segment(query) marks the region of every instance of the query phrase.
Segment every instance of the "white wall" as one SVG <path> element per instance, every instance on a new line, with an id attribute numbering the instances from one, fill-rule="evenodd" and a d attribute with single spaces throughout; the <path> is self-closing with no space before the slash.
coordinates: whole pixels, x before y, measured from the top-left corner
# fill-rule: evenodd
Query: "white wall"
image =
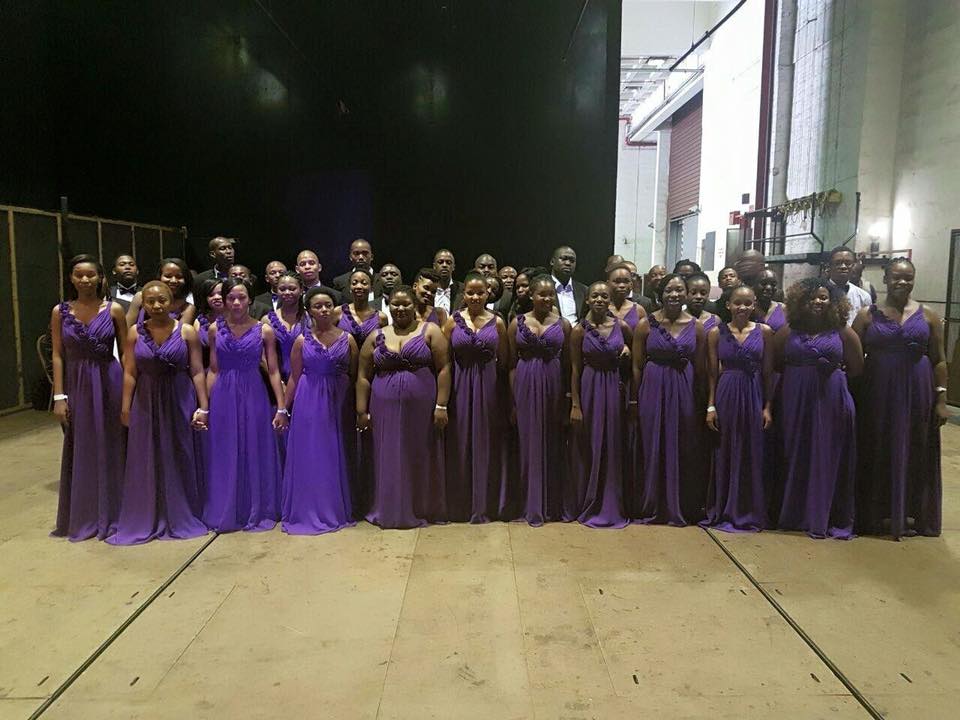
<path id="1" fill-rule="evenodd" d="M 912 0 L 907 22 L 898 137 L 896 149 L 892 230 L 892 249 L 911 248 L 917 269 L 916 299 L 943 302 L 946 296 L 949 231 L 960 227 L 960 64 L 960 50 L 957 39 L 960 29 L 960 3 L 942 0 Z M 942 314 L 943 306 L 933 306 Z"/>
<path id="2" fill-rule="evenodd" d="M 654 218 L 654 201 L 657 164 L 657 147 L 627 145 L 625 141 L 626 119 L 619 122 L 619 139 L 615 227 L 613 252 L 635 263 L 644 270 L 651 265 L 653 234 L 653 229 L 649 227 Z"/>
<path id="3" fill-rule="evenodd" d="M 698 233 L 700 239 L 712 230 L 716 235 L 713 276 L 725 264 L 726 246 L 726 231 L 729 226 L 729 212 L 741 209 L 741 195 L 748 192 L 752 199 L 755 191 L 759 124 L 760 88 L 764 0 L 750 0 L 715 33 L 704 61 L 703 122 Z"/>
<path id="4" fill-rule="evenodd" d="M 722 7 L 730 3 L 722 0 L 623 0 L 621 32 L 622 36 L 621 56 L 661 55 L 666 56 L 678 56 L 684 52 L 714 24 Z"/>

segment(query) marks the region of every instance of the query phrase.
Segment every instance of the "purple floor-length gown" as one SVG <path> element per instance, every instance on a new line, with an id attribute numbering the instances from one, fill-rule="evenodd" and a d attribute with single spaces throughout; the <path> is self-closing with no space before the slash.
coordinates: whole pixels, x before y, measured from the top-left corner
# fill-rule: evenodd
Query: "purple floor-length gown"
<path id="1" fill-rule="evenodd" d="M 139 335 L 134 348 L 137 381 L 132 400 L 121 508 L 116 534 L 107 541 L 117 545 L 134 545 L 157 539 L 182 539 L 204 535 L 208 530 L 199 518 L 202 510 L 200 492 L 203 469 L 200 437 L 191 427 L 192 416 L 198 406 L 195 388 L 190 372 L 189 351 L 178 323 L 169 337 L 159 347 L 141 322 L 137 327 Z"/>
<path id="2" fill-rule="evenodd" d="M 369 510 L 372 484 L 371 471 L 371 442 L 369 433 L 359 433 L 355 431 L 346 433 L 347 458 L 350 465 L 351 497 L 352 509 L 355 519 L 362 520 Z M 358 349 L 362 348 L 369 334 L 379 328 L 379 313 L 375 312 L 360 323 L 350 310 L 348 303 L 341 306 L 341 315 L 337 326 L 353 336 Z"/>
<path id="3" fill-rule="evenodd" d="M 262 323 L 256 323 L 239 337 L 234 335 L 224 320 L 216 322 L 216 349 L 218 373 L 210 398 L 209 458 L 207 468 L 207 486 L 203 515 L 204 523 L 217 532 L 268 530 L 275 526 L 280 514 L 279 497 L 281 471 L 273 427 L 270 401 L 260 373 L 259 365 L 263 350 Z"/>
<path id="4" fill-rule="evenodd" d="M 781 373 L 773 371 L 770 382 L 772 390 L 771 409 L 774 424 L 764 434 L 764 476 L 766 481 L 768 508 L 768 522 L 774 522 L 778 516 L 782 502 L 782 488 L 778 481 L 780 473 L 782 445 Z M 787 323 L 783 303 L 778 303 L 768 317 L 756 321 L 767 325 L 774 334 Z"/>
<path id="5" fill-rule="evenodd" d="M 52 534 L 78 541 L 94 537 L 103 540 L 115 531 L 119 508 L 124 452 L 124 433 L 120 418 L 123 372 L 114 355 L 115 329 L 109 302 L 86 326 L 74 316 L 67 301 L 60 304 L 61 334 L 65 362 L 64 375 L 64 392 L 68 395 L 69 423 L 65 426 L 56 527 Z"/>
<path id="6" fill-rule="evenodd" d="M 650 330 L 647 340 L 646 361 L 638 394 L 639 427 L 642 487 L 637 520 L 646 524 L 655 523 L 682 526 L 689 524 L 683 510 L 684 484 L 690 482 L 690 474 L 701 466 L 695 448 L 684 446 L 697 436 L 699 418 L 695 411 L 693 362 L 696 348 L 696 322 L 688 322 L 675 339 L 651 314 L 649 318 Z"/>
<path id="7" fill-rule="evenodd" d="M 872 321 L 865 333 L 866 366 L 859 427 L 861 434 L 860 453 L 862 457 L 859 488 L 857 524 L 864 532 L 890 534 L 895 538 L 912 535 L 938 536 L 941 531 L 941 500 L 940 429 L 934 417 L 935 402 L 933 369 L 927 354 L 930 337 L 929 328 L 922 306 L 901 325 L 888 317 L 874 306 L 871 310 Z M 889 531 L 883 526 L 889 519 Z M 906 518 L 913 518 L 912 528 Z"/>
<path id="8" fill-rule="evenodd" d="M 778 527 L 787 530 L 801 530 L 816 538 L 831 537 L 847 539 L 853 535 L 856 455 L 854 403 L 848 390 L 846 375 L 841 368 L 843 357 L 843 343 L 838 331 L 833 330 L 814 336 L 792 331 L 786 341 L 782 382 L 782 499 Z"/>
<path id="9" fill-rule="evenodd" d="M 623 397 L 620 386 L 619 365 L 624 343 L 620 322 L 616 318 L 610 336 L 605 338 L 587 319 L 581 322 L 584 332 L 582 347 L 583 366 L 580 383 L 580 395 L 583 423 L 573 442 L 574 472 L 583 491 L 578 521 L 588 526 L 602 528 L 623 528 L 629 523 L 624 509 L 622 479 Z"/>
<path id="10" fill-rule="evenodd" d="M 289 534 L 321 534 L 352 525 L 348 458 L 345 437 L 354 431 L 354 400 L 350 378 L 350 353 L 349 334 L 344 332 L 327 348 L 315 338 L 312 332 L 305 332 L 302 349 L 303 365 L 297 385 L 293 412 L 288 433 L 286 460 L 283 478 L 282 509 L 282 528 Z"/>
<path id="11" fill-rule="evenodd" d="M 563 426 L 562 422 L 563 390 L 561 355 L 565 337 L 562 323 L 559 319 L 537 336 L 526 324 L 524 315 L 517 315 L 516 347 L 519 358 L 515 371 L 513 391 L 517 422 L 519 453 L 519 497 L 523 508 L 522 517 L 531 525 L 538 526 L 547 521 L 558 521 L 562 519 L 563 459 Z"/>
<path id="12" fill-rule="evenodd" d="M 370 411 L 372 428 L 373 500 L 366 520 L 383 528 L 410 528 L 445 521 L 444 472 L 442 435 L 435 430 L 433 421 L 437 387 L 431 350 L 423 337 L 428 325 L 424 322 L 419 333 L 406 341 L 398 353 L 387 347 L 382 330 L 377 331 L 373 357 L 375 372 L 371 390 Z"/>
<path id="13" fill-rule="evenodd" d="M 459 311 L 453 313 L 455 325 L 451 337 L 451 355 L 453 363 L 453 392 L 451 397 L 450 423 L 447 429 L 448 464 L 447 481 L 447 509 L 449 520 L 482 523 L 497 518 L 503 478 L 501 393 L 498 384 L 497 352 L 499 341 L 496 318 L 492 319 L 477 331 L 470 327 Z"/>
<path id="14" fill-rule="evenodd" d="M 640 495 L 638 474 L 640 466 L 638 424 L 630 420 L 636 417 L 635 408 L 630 403 L 634 398 L 630 391 L 632 380 L 632 357 L 626 356 L 621 359 L 621 380 L 623 399 L 623 405 L 625 409 L 622 472 L 623 480 L 622 488 L 624 512 L 627 518 L 636 518 L 638 510 L 636 504 Z M 622 318 L 635 336 L 640 319 L 639 306 L 635 303 Z"/>
<path id="15" fill-rule="evenodd" d="M 713 473 L 708 492 L 707 517 L 703 525 L 731 532 L 763 530 L 767 525 L 767 510 L 763 471 L 764 437 L 762 414 L 764 400 L 762 365 L 764 349 L 763 328 L 759 323 L 740 344 L 725 323 L 720 323 L 717 352 L 722 367 L 715 393 L 715 403 L 720 431 L 718 445 L 714 451 Z"/>

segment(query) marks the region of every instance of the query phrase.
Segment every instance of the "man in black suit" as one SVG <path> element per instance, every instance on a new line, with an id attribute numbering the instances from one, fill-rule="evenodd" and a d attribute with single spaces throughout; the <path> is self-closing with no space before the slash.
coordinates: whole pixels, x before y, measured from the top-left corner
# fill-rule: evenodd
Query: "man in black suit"
<path id="1" fill-rule="evenodd" d="M 371 288 L 370 298 L 372 301 L 377 289 L 376 276 L 372 268 L 373 258 L 372 246 L 366 239 L 358 238 L 351 243 L 349 255 L 352 268 L 347 272 L 335 277 L 332 282 L 332 287 L 344 296 L 349 295 L 351 274 L 359 269 L 368 271 L 374 278 L 374 282 Z"/>
<path id="2" fill-rule="evenodd" d="M 448 313 L 459 308 L 462 301 L 463 285 L 452 277 L 455 270 L 455 259 L 453 253 L 449 250 L 444 248 L 437 251 L 434 257 L 433 268 L 438 274 L 440 279 L 437 285 L 434 302 L 434 306 L 445 309 Z"/>
<path id="3" fill-rule="evenodd" d="M 213 279 L 223 280 L 229 277 L 229 270 L 235 261 L 234 238 L 219 236 L 210 240 L 208 244 L 208 253 L 214 264 L 212 268 L 197 274 L 194 280 L 195 287 L 204 280 Z"/>
<path id="4" fill-rule="evenodd" d="M 251 287 L 255 284 L 256 278 L 246 266 L 237 264 L 230 267 L 228 272 L 230 277 L 238 277 L 244 279 Z M 265 304 L 252 298 L 248 311 L 250 316 L 258 320 L 262 318 L 266 315 L 273 309 L 271 304 Z"/>
<path id="5" fill-rule="evenodd" d="M 403 284 L 401 271 L 397 265 L 390 263 L 385 263 L 381 268 L 377 276 L 378 282 L 378 289 L 375 293 L 372 306 L 387 315 L 388 323 L 392 325 L 392 317 L 389 310 L 389 296 L 393 288 Z"/>
<path id="6" fill-rule="evenodd" d="M 130 303 L 140 288 L 138 281 L 138 269 L 134 256 L 127 254 L 121 254 L 116 257 L 112 271 L 114 281 L 109 288 L 109 297 L 121 305 L 125 313 L 129 308 Z"/>
<path id="7" fill-rule="evenodd" d="M 562 246 L 555 249 L 550 262 L 550 269 L 557 293 L 557 305 L 561 315 L 573 325 L 578 323 L 587 296 L 587 286 L 571 278 L 577 267 L 577 257 L 575 252 L 570 246 Z"/>
<path id="8" fill-rule="evenodd" d="M 265 266 L 265 280 L 269 289 L 265 292 L 258 295 L 252 300 L 254 304 L 258 303 L 264 306 L 269 306 L 273 311 L 277 309 L 279 301 L 276 290 L 279 277 L 288 270 L 283 262 L 276 260 L 272 260 Z"/>
<path id="9" fill-rule="evenodd" d="M 320 274 L 322 267 L 316 254 L 311 250 L 303 250 L 297 256 L 296 269 L 303 281 L 305 291 L 315 287 L 321 287 L 330 295 L 336 305 L 340 305 L 342 301 L 341 293 L 333 288 L 323 285 L 320 279 Z"/>

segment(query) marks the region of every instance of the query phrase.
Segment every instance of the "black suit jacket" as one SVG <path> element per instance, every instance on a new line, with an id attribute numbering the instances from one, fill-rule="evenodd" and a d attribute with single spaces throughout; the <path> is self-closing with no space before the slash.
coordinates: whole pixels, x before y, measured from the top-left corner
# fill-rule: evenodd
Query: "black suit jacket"
<path id="1" fill-rule="evenodd" d="M 333 288 L 345 296 L 349 294 L 349 285 L 350 277 L 356 268 L 335 277 L 334 277 L 331 284 Z M 373 276 L 373 290 L 375 294 L 379 294 L 380 288 L 379 278 L 375 272 L 371 269 L 371 273 Z"/>
<path id="2" fill-rule="evenodd" d="M 271 302 L 265 304 L 256 300 L 251 304 L 248 309 L 250 316 L 258 320 L 262 319 L 266 315 L 274 309 Z"/>
<path id="3" fill-rule="evenodd" d="M 464 286 L 462 282 L 454 280 L 451 280 L 450 286 L 451 296 L 451 311 L 459 309 L 463 301 Z"/>
<path id="4" fill-rule="evenodd" d="M 268 291 L 258 295 L 254 297 L 253 302 L 254 305 L 259 304 L 266 306 L 270 309 L 274 309 L 273 304 L 273 299 L 272 292 Z"/>
<path id="5" fill-rule="evenodd" d="M 205 280 L 217 279 L 219 277 L 216 273 L 216 268 L 211 268 L 207 270 L 196 274 L 194 278 L 194 284 L 197 285 Z"/>
<path id="6" fill-rule="evenodd" d="M 584 284 L 572 278 L 574 300 L 575 298 L 576 309 L 578 318 L 583 317 L 586 300 L 588 291 L 588 287 Z"/>
<path id="7" fill-rule="evenodd" d="M 120 305 L 125 313 L 129 310 L 130 301 L 118 297 L 118 293 L 119 287 L 115 284 L 109 285 L 109 296 L 112 300 Z M 140 292 L 140 287 L 136 286 L 136 291 Z"/>

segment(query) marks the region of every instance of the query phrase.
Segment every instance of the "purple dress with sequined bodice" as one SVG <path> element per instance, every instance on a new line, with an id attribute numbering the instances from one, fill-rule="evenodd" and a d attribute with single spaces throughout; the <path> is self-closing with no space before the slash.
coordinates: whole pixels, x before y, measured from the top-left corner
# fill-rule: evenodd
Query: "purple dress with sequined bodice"
<path id="1" fill-rule="evenodd" d="M 623 503 L 623 396 L 621 392 L 619 368 L 624 340 L 619 320 L 614 318 L 613 326 L 606 337 L 586 319 L 580 323 L 584 331 L 581 354 L 583 365 L 580 380 L 580 398 L 583 422 L 572 434 L 572 467 L 579 498 L 578 521 L 591 527 L 610 528 L 621 528 L 629 524 Z"/>
<path id="2" fill-rule="evenodd" d="M 930 330 L 922 305 L 902 325 L 889 318 L 874 306 L 870 311 L 872 319 L 864 335 L 866 358 L 862 406 L 859 423 L 861 464 L 858 482 L 858 509 L 857 526 L 865 533 L 890 534 L 896 538 L 912 535 L 938 536 L 941 531 L 941 501 L 940 428 L 934 416 L 935 401 L 933 368 L 928 355 Z"/>
<path id="3" fill-rule="evenodd" d="M 694 361 L 696 349 L 696 321 L 689 321 L 674 338 L 651 314 L 648 318 L 650 329 L 646 343 L 646 360 L 638 393 L 639 432 L 642 481 L 641 493 L 637 506 L 637 522 L 684 526 L 690 521 L 684 514 L 684 483 L 699 482 L 691 473 L 701 465 L 694 449 L 687 446 L 699 429 L 694 397 Z"/>
<path id="4" fill-rule="evenodd" d="M 740 344 L 726 324 L 720 323 L 717 352 L 721 367 L 715 393 L 715 404 L 719 429 L 719 442 L 714 452 L 713 469 L 707 497 L 707 517 L 703 525 L 731 532 L 763 530 L 767 525 L 767 503 L 764 482 L 764 435 L 762 415 L 764 400 L 762 367 L 764 350 L 763 327 L 758 323 Z"/>
<path id="5" fill-rule="evenodd" d="M 267 530 L 273 528 L 280 515 L 279 497 L 281 469 L 272 421 L 273 413 L 267 391 L 260 374 L 260 361 L 264 348 L 261 323 L 255 323 L 239 337 L 234 335 L 224 320 L 216 322 L 215 348 L 218 372 L 210 397 L 209 453 L 203 519 L 210 528 L 219 532 Z"/>
<path id="6" fill-rule="evenodd" d="M 373 380 L 369 407 L 372 429 L 373 491 L 372 505 L 366 517 L 368 521 L 383 528 L 411 528 L 446 520 L 442 434 L 434 429 L 434 415 L 437 387 L 431 350 L 424 337 L 428 325 L 425 321 L 415 336 L 407 337 L 399 352 L 388 349 L 382 330 L 378 330 L 373 355 L 375 374 Z"/>
<path id="7" fill-rule="evenodd" d="M 541 525 L 545 522 L 562 520 L 564 476 L 563 455 L 564 446 L 562 414 L 564 410 L 561 354 L 565 338 L 562 321 L 558 319 L 538 336 L 527 326 L 524 315 L 517 315 L 516 342 L 518 360 L 514 375 L 513 392 L 517 423 L 519 464 L 517 495 L 521 508 L 521 517 L 532 525 Z"/>
<path id="8" fill-rule="evenodd" d="M 832 537 L 846 539 L 853 536 L 856 454 L 854 405 L 843 369 L 843 343 L 838 331 L 832 330 L 815 336 L 792 331 L 786 340 L 782 381 L 782 435 L 781 476 L 782 498 L 777 526 L 786 530 L 801 530 L 816 538 Z"/>
<path id="9" fill-rule="evenodd" d="M 132 399 L 121 509 L 116 533 L 107 542 L 119 545 L 139 544 L 155 539 L 183 539 L 207 534 L 207 528 L 199 518 L 202 512 L 201 491 L 203 472 L 201 438 L 191 427 L 192 417 L 198 406 L 196 392 L 190 372 L 189 348 L 182 336 L 179 322 L 163 343 L 158 346 L 142 322 L 137 326 L 138 336 L 134 349 L 137 374 L 137 382 Z"/>
<path id="10" fill-rule="evenodd" d="M 124 430 L 120 420 L 123 370 L 114 356 L 115 328 L 109 300 L 105 307 L 86 325 L 73 316 L 68 302 L 59 306 L 64 363 L 64 393 L 68 395 L 69 421 L 64 430 L 64 436 L 56 527 L 52 534 L 77 541 L 95 537 L 102 540 L 114 533 L 119 510 L 124 451 Z"/>
<path id="11" fill-rule="evenodd" d="M 350 335 L 344 331 L 327 349 L 310 331 L 303 334 L 302 355 L 302 371 L 297 384 L 293 410 L 288 434 L 282 493 L 282 528 L 288 534 L 319 534 L 333 531 L 352 524 L 348 453 L 345 438 L 354 433 L 355 406 L 350 375 Z"/>

